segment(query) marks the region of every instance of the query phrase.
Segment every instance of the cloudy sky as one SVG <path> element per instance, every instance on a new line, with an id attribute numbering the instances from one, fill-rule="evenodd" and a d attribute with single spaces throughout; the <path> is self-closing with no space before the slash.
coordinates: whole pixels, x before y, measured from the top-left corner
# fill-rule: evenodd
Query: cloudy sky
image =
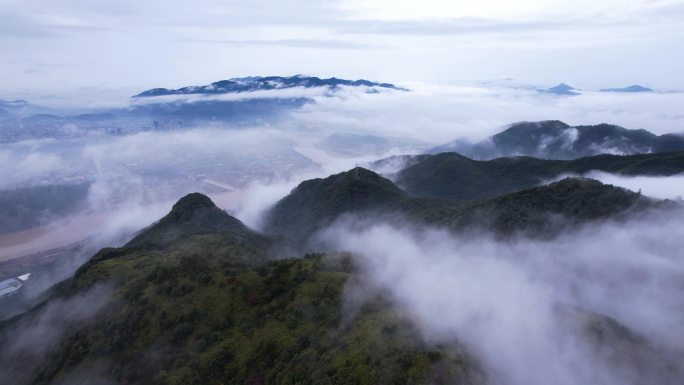
<path id="1" fill-rule="evenodd" d="M 64 94 L 85 89 L 107 89 L 124 93 L 156 86 L 172 87 L 209 82 L 235 76 L 296 73 L 401 82 L 452 83 L 510 78 L 536 85 L 553 85 L 562 81 L 587 89 L 638 83 L 663 89 L 684 88 L 684 1 L 680 0 L 491 0 L 222 0 L 117 0 L 0 0 L 0 70 L 3 75 L 0 97 L 41 92 Z"/>

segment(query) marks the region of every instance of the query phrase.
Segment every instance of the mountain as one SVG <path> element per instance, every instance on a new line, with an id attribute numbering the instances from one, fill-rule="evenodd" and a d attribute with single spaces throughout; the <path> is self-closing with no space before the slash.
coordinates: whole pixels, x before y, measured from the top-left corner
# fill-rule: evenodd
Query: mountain
<path id="1" fill-rule="evenodd" d="M 262 258 L 268 250 L 240 241 L 253 233 L 235 219 L 220 211 L 204 196 L 194 194 L 179 201 L 168 215 L 122 248 L 101 250 L 70 279 L 55 287 L 37 307 L 0 324 L 0 379 L 11 384 L 265 384 L 269 383 L 342 384 L 376 383 L 383 384 L 484 384 L 484 376 L 480 364 L 457 344 L 441 345 L 426 343 L 409 317 L 380 294 L 370 295 L 351 312 L 342 295 L 347 290 L 365 290 L 349 256 L 311 254 L 298 259 Z M 140 239 L 144 244 L 159 236 L 167 242 L 164 249 L 141 248 Z"/>
<path id="2" fill-rule="evenodd" d="M 287 196 L 279 201 L 270 211 L 267 216 L 265 232 L 269 234 L 285 237 L 295 242 L 304 241 L 316 231 L 328 225 L 342 214 L 387 208 L 394 204 L 407 198 L 406 194 L 390 181 L 371 171 L 360 167 L 322 179 L 313 179 L 301 183 Z"/>
<path id="3" fill-rule="evenodd" d="M 458 140 L 430 149 L 428 153 L 457 152 L 474 159 L 490 159 L 503 156 L 517 156 L 521 155 L 552 159 L 571 159 L 604 153 L 633 154 L 684 150 L 684 136 L 674 134 L 656 135 L 646 130 L 631 130 L 615 125 L 603 124 L 584 126 L 572 126 L 560 121 L 543 121 L 539 122 L 524 122 L 514 124 L 504 131 L 482 141 L 474 144 Z"/>
<path id="4" fill-rule="evenodd" d="M 0 378 L 10 384 L 296 384 L 446 384 L 483 385 L 489 381 L 484 367 L 460 341 L 425 341 L 415 321 L 382 292 L 367 284 L 367 278 L 348 253 L 307 254 L 300 258 L 284 258 L 274 246 L 280 241 L 252 230 L 215 206 L 208 197 L 195 193 L 181 198 L 168 214 L 121 248 L 107 248 L 98 252 L 70 278 L 50 289 L 33 309 L 0 322 Z M 461 204 L 452 201 L 410 197 L 389 181 L 368 170 L 357 168 L 330 177 L 303 182 L 276 206 L 270 217 L 270 230 L 282 237 L 310 235 L 343 214 L 356 214 L 374 220 L 382 210 L 398 212 L 410 223 L 438 224 L 459 232 L 481 226 L 508 237 L 525 231 L 536 236 L 553 236 L 552 230 L 619 215 L 651 206 L 652 202 L 641 195 L 591 180 L 574 178 L 494 198 Z M 561 315 L 589 336 L 599 352 L 607 352 L 619 360 L 630 357 L 641 366 L 638 373 L 646 378 L 668 378 L 673 364 L 624 326 L 599 314 L 562 306 Z M 365 293 L 350 298 L 349 293 Z"/>
<path id="5" fill-rule="evenodd" d="M 573 96 L 580 95 L 580 90 L 568 85 L 564 83 L 558 85 L 550 88 L 544 89 L 540 89 L 537 91 L 544 93 L 548 93 L 558 95 Z"/>
<path id="6" fill-rule="evenodd" d="M 162 250 L 176 244 L 181 240 L 206 234 L 220 234 L 228 236 L 237 243 L 255 248 L 262 246 L 268 242 L 265 238 L 248 228 L 240 221 L 220 209 L 205 195 L 198 193 L 191 193 L 180 199 L 173 207 L 170 213 L 148 228 L 143 231 L 129 242 L 125 247 L 148 250 L 153 249 Z"/>
<path id="7" fill-rule="evenodd" d="M 655 202 L 643 197 L 638 193 L 610 185 L 606 185 L 596 180 L 581 178 L 566 178 L 557 182 L 489 199 L 470 202 L 463 205 L 438 206 L 423 210 L 419 214 L 426 222 L 450 228 L 456 231 L 491 231 L 500 236 L 523 235 L 530 237 L 552 237 L 565 230 L 570 229 L 587 222 L 618 216 L 652 207 Z"/>
<path id="8" fill-rule="evenodd" d="M 156 88 L 142 92 L 134 96 L 130 108 L 115 112 L 116 115 L 135 118 L 151 118 L 162 122 L 170 120 L 175 121 L 182 120 L 181 125 L 204 124 L 208 121 L 212 122 L 221 121 L 244 125 L 261 124 L 275 120 L 283 114 L 314 101 L 310 96 L 294 95 L 283 97 L 267 97 L 231 99 L 204 98 L 187 102 L 153 98 L 159 96 L 180 95 L 211 96 L 246 93 L 254 91 L 264 91 L 300 88 L 325 88 L 332 90 L 345 86 L 362 88 L 367 92 L 376 92 L 381 89 L 406 90 L 388 83 L 380 83 L 363 80 L 349 80 L 333 78 L 326 79 L 298 75 L 287 77 L 276 76 L 235 78 L 216 82 L 203 86 L 190 86 L 177 89 Z"/>
<path id="9" fill-rule="evenodd" d="M 297 244 L 303 244 L 319 231 L 344 215 L 354 214 L 362 218 L 378 218 L 399 214 L 408 218 L 410 222 L 444 226 L 458 232 L 466 230 L 485 230 L 504 237 L 518 233 L 523 233 L 533 236 L 552 236 L 568 226 L 621 214 L 635 208 L 648 208 L 655 202 L 636 193 L 588 179 L 580 178 L 568 178 L 552 184 L 536 187 L 537 183 L 524 187 L 521 183 L 512 188 L 513 182 L 509 182 L 509 194 L 483 193 L 479 196 L 494 196 L 490 198 L 464 202 L 451 199 L 438 199 L 453 196 L 433 194 L 429 197 L 405 193 L 390 181 L 371 171 L 358 167 L 353 170 L 328 177 L 304 182 L 276 204 L 267 216 L 265 232 L 270 235 L 285 238 Z M 569 221 L 563 222 L 552 217 L 564 217 Z M 451 179 L 450 183 L 459 186 L 460 182 Z M 494 182 L 488 186 L 494 189 L 498 188 Z M 429 184 L 428 179 L 421 182 Z"/>
<path id="10" fill-rule="evenodd" d="M 484 161 L 475 160 L 456 153 L 443 153 L 435 155 L 424 155 L 417 161 L 397 173 L 394 178 L 397 185 L 413 196 L 467 200 L 487 198 L 535 186 L 564 174 L 583 174 L 593 170 L 625 175 L 648 175 L 669 176 L 684 172 L 684 151 L 674 152 L 624 156 L 616 155 L 601 155 L 570 160 L 547 160 L 528 157 L 510 157 Z"/>
<path id="11" fill-rule="evenodd" d="M 627 87 L 619 88 L 612 88 L 602 89 L 599 91 L 604 92 L 617 92 L 630 93 L 649 92 L 653 92 L 653 90 L 649 88 L 639 85 L 632 85 Z"/>
<path id="12" fill-rule="evenodd" d="M 0 101 L 0 142 L 15 142 L 27 139 L 54 138 L 71 138 L 93 133 L 112 135 L 132 134 L 137 132 L 153 130 L 174 130 L 198 127 L 249 127 L 273 124 L 294 110 L 311 103 L 315 103 L 314 95 L 330 96 L 343 87 L 353 88 L 355 92 L 376 93 L 382 90 L 409 90 L 387 83 L 382 83 L 365 80 L 349 80 L 333 78 L 324 79 L 298 75 L 289 76 L 245 77 L 218 81 L 208 85 L 183 87 L 178 89 L 156 88 L 142 92 L 132 97 L 128 106 L 102 109 L 77 115 L 62 116 L 55 110 L 31 104 L 25 101 Z M 399 141 L 386 139 L 385 143 L 370 143 L 372 147 L 384 148 Z M 270 91 L 289 90 L 285 93 L 263 93 L 254 96 L 251 91 Z M 171 99 L 157 96 L 179 96 Z M 64 127 L 78 128 L 77 132 Z M 371 142 L 373 138 L 365 138 Z"/>
<path id="13" fill-rule="evenodd" d="M 336 88 L 341 86 L 358 87 L 381 88 L 399 90 L 405 90 L 390 83 L 379 83 L 366 80 L 349 80 L 333 78 L 323 79 L 317 77 L 313 77 L 298 75 L 286 77 L 278 76 L 233 78 L 219 81 L 203 86 L 189 86 L 177 89 L 156 88 L 144 91 L 134 96 L 134 98 L 138 98 L 171 95 L 193 95 L 197 94 L 208 95 L 249 92 L 253 91 L 285 89 L 297 87 L 309 88 L 320 87 L 325 87 Z"/>

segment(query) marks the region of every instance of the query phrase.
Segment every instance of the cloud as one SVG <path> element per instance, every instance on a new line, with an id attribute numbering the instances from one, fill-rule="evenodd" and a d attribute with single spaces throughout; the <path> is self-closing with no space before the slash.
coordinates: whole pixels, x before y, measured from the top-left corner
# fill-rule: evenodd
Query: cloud
<path id="1" fill-rule="evenodd" d="M 327 87 L 294 87 L 282 89 L 262 90 L 236 93 L 214 94 L 194 94 L 168 95 L 149 97 L 136 98 L 131 101 L 131 106 L 163 103 L 193 103 L 211 101 L 233 101 L 257 99 L 268 99 L 275 98 L 279 99 L 298 98 L 326 97 L 334 94 L 338 91 Z M 359 89 L 350 92 L 357 92 L 360 90 L 367 90 L 370 88 L 364 87 L 354 87 Z M 346 88 L 341 85 L 340 89 Z"/>
<path id="2" fill-rule="evenodd" d="M 381 135 L 407 137 L 431 143 L 441 144 L 459 138 L 473 140 L 479 140 L 502 131 L 505 127 L 514 122 L 558 119 L 572 125 L 593 124 L 604 122 L 620 125 L 630 129 L 644 128 L 658 134 L 682 131 L 684 118 L 676 113 L 678 105 L 684 101 L 684 93 L 658 93 L 617 95 L 588 91 L 582 95 L 570 98 L 538 93 L 533 87 L 511 87 L 474 84 L 470 85 L 436 86 L 415 84 L 405 84 L 413 91 L 375 94 L 338 94 L 336 98 L 315 98 L 316 103 L 306 105 L 293 114 L 295 120 L 307 126 Z"/>
<path id="3" fill-rule="evenodd" d="M 581 0 L 570 3 L 557 0 L 550 1 L 538 0 L 527 0 L 517 1 L 514 7 L 504 0 L 489 0 L 485 2 L 474 0 L 464 0 L 456 2 L 445 0 L 428 0 L 418 3 L 407 0 L 343 0 L 338 3 L 340 8 L 349 13 L 349 17 L 356 18 L 379 20 L 411 20 L 469 18 L 490 18 L 496 20 L 514 20 L 547 19 L 563 15 L 568 18 L 583 19 L 595 19 L 602 18 L 608 20 L 631 18 L 636 14 L 647 13 L 654 13 L 662 15 L 662 9 L 672 8 L 672 3 L 666 2 L 655 2 L 644 0 L 631 1 L 628 6 L 618 0 L 605 0 L 599 3 L 588 0 Z M 675 0 L 675 4 L 681 3 Z"/>
<path id="4" fill-rule="evenodd" d="M 645 128 L 658 132 L 675 131 L 680 120 L 667 114 L 682 102 L 683 95 L 678 93 L 658 93 L 646 95 L 611 95 L 590 92 L 572 99 L 538 94 L 534 89 L 496 85 L 432 86 L 410 83 L 411 92 L 362 93 L 357 90 L 341 88 L 332 93 L 319 89 L 297 89 L 242 95 L 222 95 L 215 98 L 306 96 L 316 100 L 266 127 L 202 127 L 180 130 L 142 132 L 124 136 L 89 135 L 81 138 L 57 140 L 36 140 L 5 144 L 0 151 L 0 188 L 8 189 L 23 185 L 67 183 L 89 181 L 91 185 L 86 213 L 77 213 L 68 226 L 62 221 L 56 222 L 54 229 L 65 228 L 73 233 L 64 239 L 77 241 L 99 234 L 86 244 L 94 248 L 121 245 L 135 232 L 163 216 L 174 202 L 186 193 L 198 191 L 208 194 L 221 207 L 256 229 L 262 228 L 264 213 L 303 180 L 327 176 L 392 155 L 406 154 L 406 146 L 396 150 L 388 147 L 366 149 L 362 144 L 354 145 L 360 152 L 342 156 L 324 151 L 318 143 L 335 133 L 352 133 L 389 138 L 406 137 L 437 145 L 458 138 L 482 138 L 496 133 L 514 121 L 560 118 L 571 124 L 594 124 L 602 121 L 623 124 L 628 128 Z M 665 186 L 665 182 L 657 181 L 661 193 L 674 197 L 680 194 L 678 185 Z M 64 277 L 89 255 L 79 255 L 56 277 Z M 626 186 L 654 195 L 644 183 L 655 180 L 640 181 Z M 390 174 L 401 166 L 403 162 L 389 162 L 381 171 Z M 184 103 L 203 99 L 198 96 L 183 96 L 173 100 Z M 407 152 L 419 151 L 418 146 Z"/>
<path id="5" fill-rule="evenodd" d="M 106 305 L 109 297 L 112 293 L 111 288 L 104 286 L 93 286 L 89 290 L 74 296 L 54 301 L 21 319 L 21 321 L 12 323 L 6 326 L 0 339 L 0 376 L 6 381 L 14 383 L 26 383 L 29 379 L 25 377 L 29 374 L 24 367 L 27 362 L 41 362 L 58 341 L 65 335 L 74 324 L 83 324 L 96 315 L 101 308 Z"/>
<path id="6" fill-rule="evenodd" d="M 379 154 L 364 155 L 351 157 L 335 157 L 329 154 L 311 147 L 301 147 L 296 150 L 317 162 L 320 168 L 295 173 L 289 176 L 279 177 L 265 181 L 259 180 L 250 183 L 240 191 L 240 196 L 234 201 L 230 202 L 230 207 L 219 205 L 219 207 L 228 208 L 230 212 L 250 227 L 259 230 L 263 228 L 266 213 L 281 199 L 287 195 L 301 182 L 316 178 L 324 178 L 350 169 L 358 165 L 366 165 L 377 159 L 397 155 L 396 149 L 391 149 L 387 152 Z M 381 171 L 390 172 L 396 164 L 384 165 Z"/>
<path id="7" fill-rule="evenodd" d="M 233 1 L 203 0 L 194 3 L 152 0 L 143 3 L 126 0 L 114 3 L 59 0 L 44 4 L 15 0 L 6 0 L 0 20 L 4 48 L 17 60 L 0 63 L 0 68 L 8 79 L 0 92 L 25 94 L 37 90 L 63 95 L 74 89 L 96 86 L 103 90 L 163 85 L 174 87 L 184 83 L 206 82 L 226 77 L 252 75 L 259 73 L 314 72 L 347 77 L 387 77 L 386 81 L 475 79 L 496 76 L 522 76 L 536 81 L 552 79 L 586 79 L 630 84 L 641 78 L 664 85 L 680 80 L 674 75 L 681 64 L 681 16 L 681 1 L 632 1 L 626 5 L 615 0 L 604 2 L 572 2 L 528 0 L 515 4 L 494 0 L 485 2 L 429 0 L 425 2 L 391 1 L 386 0 L 317 2 L 308 0 L 287 0 Z M 225 49 L 217 50 L 212 41 L 226 43 Z M 40 73 L 25 73 L 27 68 L 42 68 Z"/>
<path id="8" fill-rule="evenodd" d="M 625 223 L 607 223 L 583 228 L 550 241 L 513 240 L 501 241 L 482 235 L 478 237 L 460 237 L 435 228 L 413 228 L 398 221 L 391 223 L 349 219 L 339 221 L 320 237 L 333 250 L 346 250 L 352 253 L 373 288 L 388 291 L 394 303 L 414 318 L 428 341 L 444 344 L 457 341 L 484 363 L 491 381 L 512 384 L 635 384 L 661 376 L 667 378 L 665 364 L 677 362 L 668 349 L 684 349 L 684 342 L 676 326 L 684 321 L 684 302 L 681 298 L 684 261 L 680 256 L 684 241 L 679 235 L 684 229 L 681 213 L 665 213 L 634 219 Z M 594 313 L 610 316 L 661 348 L 654 350 L 647 344 L 626 345 L 604 334 L 604 348 L 587 330 Z M 676 384 L 680 378 L 657 379 L 659 383 Z"/>
<path id="9" fill-rule="evenodd" d="M 587 177 L 599 180 L 606 184 L 610 184 L 626 188 L 633 191 L 639 191 L 644 195 L 660 199 L 675 199 L 680 200 L 684 195 L 684 175 L 677 175 L 666 177 L 640 176 L 625 176 L 597 171 L 593 171 L 584 175 Z"/>
<path id="10" fill-rule="evenodd" d="M 64 160 L 59 156 L 55 154 L 34 152 L 32 148 L 36 142 L 26 142 L 18 144 L 6 146 L 4 149 L 0 149 L 0 175 L 1 185 L 20 185 L 28 183 L 40 184 L 44 177 L 60 170 L 65 166 Z"/>
<path id="11" fill-rule="evenodd" d="M 181 40 L 190 43 L 199 43 L 220 44 L 240 46 L 264 46 L 287 47 L 304 48 L 327 49 L 357 50 L 370 49 L 380 49 L 382 46 L 353 41 L 347 41 L 339 39 L 284 39 L 262 40 L 229 40 L 207 39 L 189 39 Z"/>

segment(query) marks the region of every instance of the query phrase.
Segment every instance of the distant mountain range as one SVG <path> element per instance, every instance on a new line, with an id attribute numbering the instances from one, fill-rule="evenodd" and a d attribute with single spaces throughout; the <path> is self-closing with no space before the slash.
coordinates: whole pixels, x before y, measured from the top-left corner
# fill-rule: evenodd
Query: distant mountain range
<path id="1" fill-rule="evenodd" d="M 538 89 L 539 92 L 554 94 L 559 95 L 573 96 L 580 95 L 580 90 L 573 87 L 564 83 L 558 85 L 550 88 L 544 89 Z"/>
<path id="2" fill-rule="evenodd" d="M 394 176 L 395 183 L 410 195 L 422 197 L 453 199 L 463 201 L 488 198 L 532 187 L 566 174 L 580 175 L 593 171 L 601 171 L 616 174 L 633 176 L 637 175 L 668 176 L 684 173 L 684 151 L 676 152 L 633 155 L 629 156 L 609 155 L 601 155 L 571 160 L 548 160 L 529 157 L 507 157 L 484 161 L 471 159 L 453 152 L 442 153 L 435 155 L 420 155 L 411 159 L 407 166 Z"/>
<path id="3" fill-rule="evenodd" d="M 562 83 L 556 86 L 548 88 L 537 89 L 538 92 L 545 93 L 566 96 L 574 96 L 581 95 L 582 91 L 581 89 L 576 88 L 564 83 Z M 600 92 L 632 93 L 649 92 L 653 92 L 654 90 L 641 85 L 630 85 L 630 86 L 618 88 L 608 88 L 600 89 Z"/>
<path id="4" fill-rule="evenodd" d="M 61 116 L 54 110 L 30 104 L 22 100 L 8 101 L 0 99 L 0 142 L 11 142 L 29 139 L 71 137 L 97 132 L 119 135 L 148 130 L 167 130 L 184 129 L 199 126 L 228 124 L 232 126 L 251 126 L 271 123 L 292 110 L 314 102 L 313 94 L 330 96 L 343 87 L 348 87 L 364 93 L 377 93 L 383 90 L 409 90 L 387 83 L 382 83 L 365 80 L 350 80 L 334 78 L 323 79 L 316 77 L 298 75 L 294 76 L 259 76 L 228 79 L 201 86 L 190 86 L 177 89 L 156 88 L 142 92 L 132 97 L 128 107 L 105 109 L 77 115 Z M 154 97 L 156 96 L 205 96 L 190 101 Z M 253 91 L 289 90 L 294 90 L 286 94 L 264 93 L 257 96 L 248 94 Z M 63 133 L 63 127 L 74 124 L 80 132 Z M 234 98 L 211 98 L 226 94 L 240 95 Z M 297 89 L 314 89 L 320 89 L 311 93 L 293 91 Z"/>
<path id="5" fill-rule="evenodd" d="M 334 78 L 323 79 L 316 77 L 298 75 L 286 77 L 278 76 L 232 78 L 215 82 L 208 85 L 200 86 L 189 86 L 177 89 L 156 88 L 144 91 L 134 96 L 136 98 L 172 95 L 211 95 L 237 93 L 256 91 L 285 89 L 299 87 L 307 88 L 322 87 L 336 88 L 341 86 L 356 87 L 383 88 L 397 90 L 406 90 L 391 84 L 374 82 L 362 79 L 358 80 L 349 80 Z"/>
<path id="6" fill-rule="evenodd" d="M 604 92 L 619 92 L 630 93 L 649 92 L 653 92 L 653 89 L 649 88 L 639 85 L 631 85 L 631 86 L 620 88 L 610 88 L 602 89 L 599 91 Z"/>
<path id="7" fill-rule="evenodd" d="M 490 159 L 506 156 L 530 156 L 549 159 L 572 159 L 604 153 L 621 154 L 633 154 L 684 150 L 684 136 L 677 134 L 656 135 L 644 129 L 632 130 L 615 125 L 605 124 L 582 126 L 572 126 L 560 121 L 552 120 L 537 122 L 525 122 L 514 124 L 502 132 L 477 143 L 458 140 L 433 148 L 427 153 L 454 152 L 476 159 Z"/>

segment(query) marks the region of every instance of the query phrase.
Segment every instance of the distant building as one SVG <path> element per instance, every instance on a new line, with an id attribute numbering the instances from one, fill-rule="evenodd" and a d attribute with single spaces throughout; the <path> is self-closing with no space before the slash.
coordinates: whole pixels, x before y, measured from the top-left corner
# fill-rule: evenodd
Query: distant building
<path id="1" fill-rule="evenodd" d="M 24 275 L 14 278 L 7 279 L 0 282 L 0 299 L 17 293 L 18 291 L 29 278 L 30 274 L 24 274 Z"/>

